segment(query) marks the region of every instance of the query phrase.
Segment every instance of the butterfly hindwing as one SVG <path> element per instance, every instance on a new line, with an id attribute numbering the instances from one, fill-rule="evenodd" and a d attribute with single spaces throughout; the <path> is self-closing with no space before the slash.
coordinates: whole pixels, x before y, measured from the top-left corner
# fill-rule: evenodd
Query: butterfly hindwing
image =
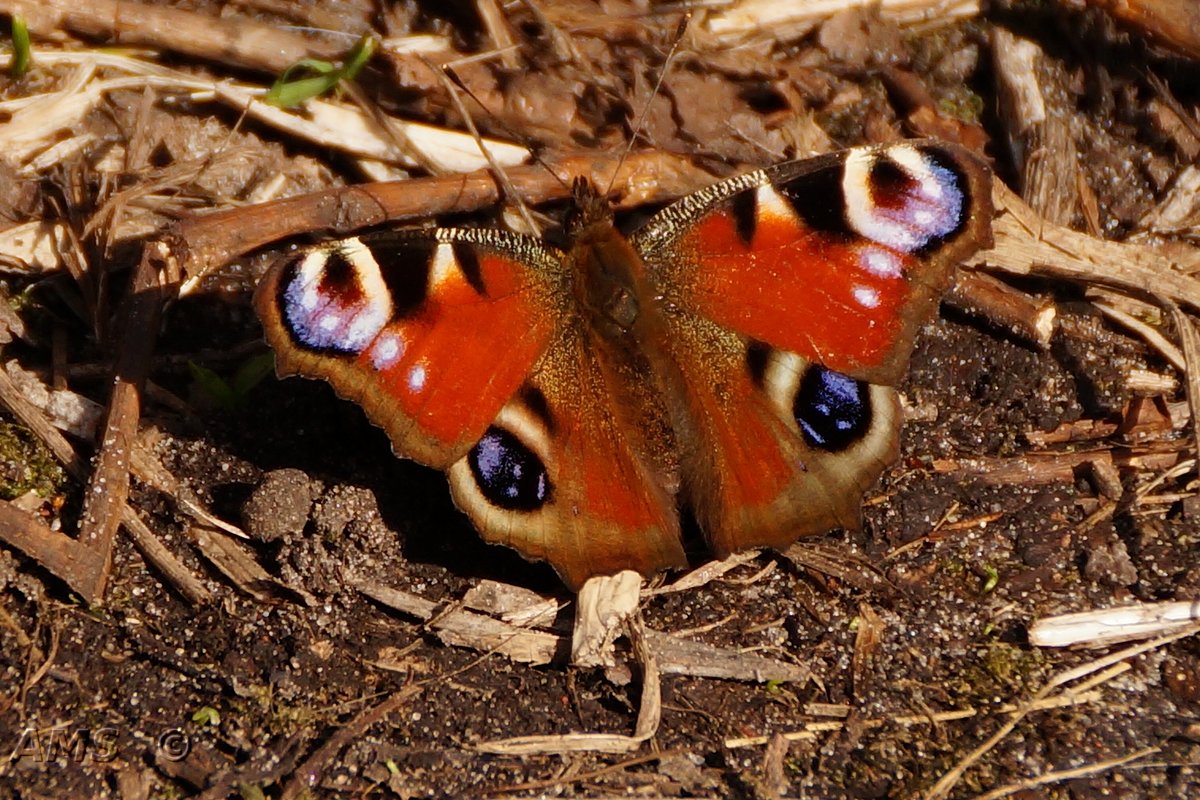
<path id="1" fill-rule="evenodd" d="M 635 352 L 612 352 L 579 317 L 563 328 L 516 397 L 506 406 L 478 444 L 448 472 L 454 498 L 487 540 L 515 548 L 528 558 L 549 561 L 568 585 L 577 589 L 589 576 L 633 569 L 648 574 L 685 563 L 676 504 L 678 465 L 668 414 L 648 364 Z"/>
<path id="2" fill-rule="evenodd" d="M 300 252 L 276 265 L 260 283 L 255 303 L 281 374 L 297 374 L 329 380 L 339 395 L 359 403 L 372 421 L 386 430 L 397 453 L 444 470 L 473 446 L 525 380 L 552 338 L 562 302 L 562 256 L 534 239 L 495 231 L 466 229 L 436 229 L 343 240 Z"/>
<path id="3" fill-rule="evenodd" d="M 692 510 L 711 549 L 720 557 L 752 546 L 786 547 L 803 535 L 859 525 L 861 497 L 898 453 L 899 407 L 895 390 L 849 377 L 799 356 L 741 336 L 704 319 L 680 314 L 671 316 L 671 352 L 688 383 L 686 420 L 677 425 L 688 433 L 682 449 L 683 499 Z"/>

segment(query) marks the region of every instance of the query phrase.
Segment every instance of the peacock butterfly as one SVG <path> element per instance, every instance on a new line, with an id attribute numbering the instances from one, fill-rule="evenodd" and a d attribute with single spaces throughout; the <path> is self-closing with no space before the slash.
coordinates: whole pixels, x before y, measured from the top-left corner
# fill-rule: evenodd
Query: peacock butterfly
<path id="1" fill-rule="evenodd" d="M 904 374 L 917 329 L 931 317 L 957 263 L 990 241 L 989 173 L 967 150 L 943 143 L 903 142 L 794 161 L 719 182 L 671 204 L 627 238 L 616 230 L 610 204 L 587 181 L 576 181 L 570 248 L 564 251 L 529 236 L 489 229 L 455 228 L 404 230 L 334 241 L 292 254 L 271 266 L 254 298 L 280 373 L 323 378 L 386 431 L 397 454 L 446 471 L 454 499 L 486 539 L 549 562 L 572 588 L 593 576 L 631 568 L 646 574 L 685 563 L 680 512 L 692 513 L 710 548 L 719 557 L 750 546 L 786 547 L 800 536 L 858 523 L 862 495 L 897 454 L 900 416 L 895 385 Z"/>

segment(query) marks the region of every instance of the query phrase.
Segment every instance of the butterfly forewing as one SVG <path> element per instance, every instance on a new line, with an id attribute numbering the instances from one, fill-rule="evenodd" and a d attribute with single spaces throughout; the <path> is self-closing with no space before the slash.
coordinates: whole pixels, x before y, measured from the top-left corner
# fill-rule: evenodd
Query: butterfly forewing
<path id="1" fill-rule="evenodd" d="M 554 334 L 563 299 L 561 255 L 533 239 L 489 230 L 437 229 L 344 240 L 299 253 L 273 267 L 261 283 L 255 299 L 268 341 L 276 351 L 278 372 L 327 379 L 341 396 L 359 402 L 372 421 L 386 430 L 398 454 L 445 469 L 475 445 L 503 407 L 526 380 Z"/>
<path id="2" fill-rule="evenodd" d="M 633 241 L 658 277 L 666 300 L 735 331 L 872 383 L 894 384 L 902 376 L 917 328 L 929 318 L 957 263 L 988 238 L 990 211 L 985 172 L 967 151 L 948 145 L 903 143 L 886 147 L 857 149 L 764 170 L 714 185 L 668 208 L 633 236 Z"/>

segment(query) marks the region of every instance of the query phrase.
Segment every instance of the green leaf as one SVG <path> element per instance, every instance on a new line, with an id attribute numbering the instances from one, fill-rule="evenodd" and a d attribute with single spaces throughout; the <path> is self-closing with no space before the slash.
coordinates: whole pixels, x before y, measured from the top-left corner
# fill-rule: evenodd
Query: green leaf
<path id="1" fill-rule="evenodd" d="M 236 406 L 237 402 L 236 393 L 227 381 L 211 369 L 189 361 L 188 366 L 193 379 L 202 391 L 220 408 L 230 410 Z"/>
<path id="2" fill-rule="evenodd" d="M 993 566 L 985 564 L 983 568 L 986 578 L 981 588 L 983 593 L 989 593 L 997 587 L 1000 578 L 998 570 Z"/>
<path id="3" fill-rule="evenodd" d="M 231 379 L 227 379 L 210 369 L 190 361 L 188 366 L 194 381 L 200 389 L 212 402 L 215 406 L 225 411 L 235 411 L 245 406 L 250 394 L 273 370 L 274 357 L 270 352 L 250 359 L 240 366 Z"/>
<path id="4" fill-rule="evenodd" d="M 10 74 L 15 78 L 19 78 L 27 72 L 31 62 L 31 43 L 27 24 L 23 17 L 14 15 L 11 22 L 11 34 L 13 49 L 10 65 Z"/>
<path id="5" fill-rule="evenodd" d="M 371 58 L 377 46 L 376 40 L 371 35 L 364 35 L 349 53 L 340 67 L 329 62 L 313 59 L 304 59 L 289 67 L 276 81 L 263 98 L 265 102 L 284 108 L 293 107 L 313 97 L 319 96 L 336 87 L 340 82 L 354 79 Z M 294 74 L 304 71 L 311 74 L 293 78 Z"/>
<path id="6" fill-rule="evenodd" d="M 239 405 L 244 403 L 250 394 L 274 369 L 274 355 L 270 353 L 265 353 L 250 359 L 237 370 L 232 380 L 232 390 Z"/>
<path id="7" fill-rule="evenodd" d="M 238 783 L 237 790 L 243 800 L 265 800 L 266 795 L 262 787 L 257 784 L 246 784 Z"/>

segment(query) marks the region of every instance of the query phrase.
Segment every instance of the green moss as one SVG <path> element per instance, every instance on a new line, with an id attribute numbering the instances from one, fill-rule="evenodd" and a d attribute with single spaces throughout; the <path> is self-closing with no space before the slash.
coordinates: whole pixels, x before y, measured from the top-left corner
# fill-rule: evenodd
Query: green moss
<path id="1" fill-rule="evenodd" d="M 968 92 L 949 97 L 944 97 L 938 101 L 938 110 L 941 115 L 969 123 L 979 123 L 984 109 L 984 101 L 978 94 Z"/>
<path id="2" fill-rule="evenodd" d="M 62 493 L 68 478 L 51 453 L 23 427 L 9 422 L 0 421 L 0 498 L 11 500 L 33 491 L 43 498 Z"/>

